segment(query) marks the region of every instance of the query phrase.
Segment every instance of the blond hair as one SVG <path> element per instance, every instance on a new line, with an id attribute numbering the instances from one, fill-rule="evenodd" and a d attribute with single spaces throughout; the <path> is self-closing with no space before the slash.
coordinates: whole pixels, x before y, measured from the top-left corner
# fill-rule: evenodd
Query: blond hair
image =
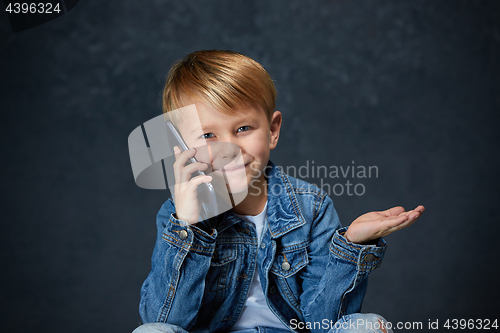
<path id="1" fill-rule="evenodd" d="M 182 101 L 186 98 L 198 100 L 228 114 L 233 113 L 237 108 L 246 107 L 253 107 L 262 109 L 270 122 L 275 106 L 277 92 L 270 76 L 260 64 L 248 57 L 233 51 L 209 50 L 204 50 L 191 53 L 174 65 L 169 72 L 163 92 L 163 112 L 166 113 L 187 106 Z"/>

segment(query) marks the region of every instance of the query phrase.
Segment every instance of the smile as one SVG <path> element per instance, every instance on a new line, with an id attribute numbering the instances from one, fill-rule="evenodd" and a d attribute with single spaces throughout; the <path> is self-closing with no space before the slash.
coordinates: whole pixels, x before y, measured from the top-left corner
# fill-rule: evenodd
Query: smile
<path id="1" fill-rule="evenodd" d="M 227 167 L 229 166 L 227 166 L 214 170 L 215 171 L 219 171 L 228 173 L 229 172 L 234 172 L 236 171 L 245 169 L 249 164 L 249 163 L 245 164 L 240 164 Z"/>

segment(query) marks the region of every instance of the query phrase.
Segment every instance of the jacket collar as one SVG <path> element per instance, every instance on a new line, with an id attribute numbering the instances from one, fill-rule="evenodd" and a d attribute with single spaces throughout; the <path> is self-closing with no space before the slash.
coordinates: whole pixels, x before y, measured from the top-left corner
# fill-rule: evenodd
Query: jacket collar
<path id="1" fill-rule="evenodd" d="M 305 224 L 306 222 L 301 212 L 295 192 L 288 176 L 278 167 L 277 167 L 270 160 L 265 170 L 268 183 L 268 210 L 267 215 L 269 224 L 269 228 L 272 238 L 277 238 L 288 232 Z"/>

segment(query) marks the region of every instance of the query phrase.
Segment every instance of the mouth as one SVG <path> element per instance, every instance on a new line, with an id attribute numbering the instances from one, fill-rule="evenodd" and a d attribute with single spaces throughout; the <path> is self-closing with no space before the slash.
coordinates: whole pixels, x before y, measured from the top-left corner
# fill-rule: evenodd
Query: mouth
<path id="1" fill-rule="evenodd" d="M 250 163 L 249 161 L 248 163 L 244 164 L 231 165 L 227 165 L 223 167 L 216 169 L 213 171 L 217 171 L 229 173 L 245 169 Z"/>

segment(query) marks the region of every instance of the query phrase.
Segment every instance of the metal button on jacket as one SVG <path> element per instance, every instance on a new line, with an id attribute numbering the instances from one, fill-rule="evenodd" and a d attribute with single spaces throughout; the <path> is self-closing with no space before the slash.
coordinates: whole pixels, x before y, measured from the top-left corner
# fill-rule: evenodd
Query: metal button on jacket
<path id="1" fill-rule="evenodd" d="M 376 255 L 369 253 L 371 254 L 366 255 L 364 259 L 366 261 L 364 262 L 370 263 L 375 261 L 379 259 L 375 256 Z"/>
<path id="2" fill-rule="evenodd" d="M 182 239 L 180 240 L 185 240 L 188 236 L 188 234 L 186 230 L 181 230 L 179 234 L 179 237 Z"/>
<path id="3" fill-rule="evenodd" d="M 285 271 L 291 270 L 290 269 L 291 267 L 289 263 L 287 262 L 283 262 L 281 266 L 281 268 Z"/>

